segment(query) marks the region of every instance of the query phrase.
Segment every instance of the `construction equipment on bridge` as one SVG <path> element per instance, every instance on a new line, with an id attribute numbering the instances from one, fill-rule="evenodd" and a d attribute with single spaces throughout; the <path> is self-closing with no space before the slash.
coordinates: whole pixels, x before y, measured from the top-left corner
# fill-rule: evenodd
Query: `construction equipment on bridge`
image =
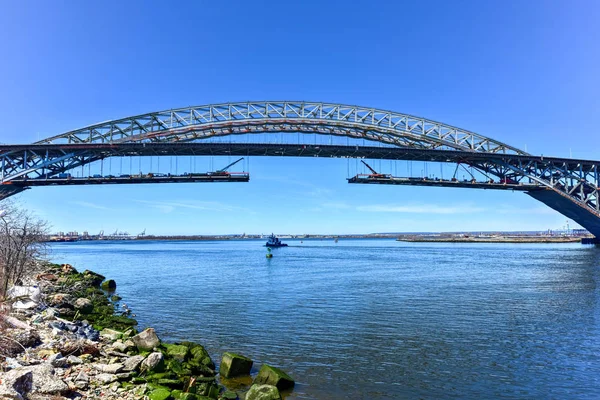
<path id="1" fill-rule="evenodd" d="M 3 182 L 0 186 L 0 200 L 35 186 L 89 185 L 114 184 L 170 183 L 195 182 L 249 182 L 249 173 L 245 172 L 235 172 L 231 173 L 225 170 L 243 159 L 242 158 L 222 169 L 214 172 L 198 173 L 184 173 L 180 175 L 175 175 L 168 173 L 155 173 L 151 172 L 144 174 L 120 174 L 119 176 L 94 174 L 88 177 L 74 177 L 70 174 L 66 173 L 60 173 L 54 176 L 47 174 L 38 178 L 31 179 L 27 175 Z"/>
<path id="2" fill-rule="evenodd" d="M 242 157 L 237 160 L 220 169 L 215 172 L 210 173 L 208 174 L 217 175 L 230 175 L 230 174 L 227 170 L 234 165 L 238 163 L 244 159 L 244 157 Z"/>
<path id="3" fill-rule="evenodd" d="M 492 180 L 477 181 L 474 177 L 470 179 L 459 180 L 454 177 L 450 180 L 446 179 L 423 177 L 396 177 L 389 175 L 382 177 L 371 177 L 371 175 L 365 177 L 365 174 L 359 174 L 351 178 L 347 179 L 348 183 L 355 184 L 373 184 L 396 185 L 419 186 L 444 187 L 486 189 L 507 190 L 511 190 L 529 192 L 533 191 L 546 190 L 544 187 L 534 184 L 502 182 L 495 182 Z"/>
<path id="4" fill-rule="evenodd" d="M 368 177 L 371 178 L 378 178 L 376 179 L 383 178 L 390 178 L 391 176 L 392 175 L 382 174 L 378 173 L 377 171 L 373 169 L 370 165 L 363 160 L 360 161 L 371 171 L 371 174 L 368 174 Z"/>

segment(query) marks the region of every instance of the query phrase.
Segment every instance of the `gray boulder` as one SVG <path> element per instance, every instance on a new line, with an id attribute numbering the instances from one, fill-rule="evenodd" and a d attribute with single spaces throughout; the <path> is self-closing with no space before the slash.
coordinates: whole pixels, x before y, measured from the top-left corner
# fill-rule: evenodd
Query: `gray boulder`
<path id="1" fill-rule="evenodd" d="M 277 387 L 272 385 L 268 385 L 254 384 L 246 394 L 246 400 L 282 400 L 281 396 Z"/>
<path id="2" fill-rule="evenodd" d="M 140 351 L 149 351 L 160 345 L 160 341 L 155 332 L 153 328 L 148 328 L 137 335 L 133 336 L 132 340 L 136 346 Z"/>
<path id="3" fill-rule="evenodd" d="M 84 298 L 78 298 L 73 304 L 76 310 L 77 310 L 83 314 L 88 314 L 92 312 L 93 310 L 93 304 L 90 299 Z"/>
<path id="4" fill-rule="evenodd" d="M 164 357 L 162 353 L 158 352 L 154 352 L 147 356 L 145 360 L 141 363 L 141 371 L 150 371 L 161 372 L 164 368 Z"/>
<path id="5" fill-rule="evenodd" d="M 26 369 L 32 372 L 33 378 L 32 392 L 37 394 L 58 395 L 69 391 L 68 385 L 61 379 L 55 375 L 53 367 L 49 364 L 45 363 L 30 367 Z"/>
<path id="6" fill-rule="evenodd" d="M 0 399 L 8 399 L 21 400 L 25 398 L 28 392 L 30 392 L 32 388 L 33 377 L 32 372 L 20 368 L 11 370 L 3 374 L 0 386 Z"/>
<path id="7" fill-rule="evenodd" d="M 144 359 L 144 356 L 138 355 L 136 355 L 125 360 L 124 365 L 123 371 L 124 371 L 128 372 L 137 370 L 140 365 Z"/>

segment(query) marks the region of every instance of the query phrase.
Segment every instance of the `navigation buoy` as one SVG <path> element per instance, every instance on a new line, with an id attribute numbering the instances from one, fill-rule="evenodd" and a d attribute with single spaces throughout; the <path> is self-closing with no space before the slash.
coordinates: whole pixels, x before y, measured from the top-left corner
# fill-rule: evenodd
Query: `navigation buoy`
<path id="1" fill-rule="evenodd" d="M 266 258 L 272 258 L 273 256 L 272 252 L 271 254 L 271 249 L 269 246 L 267 249 L 268 253 L 266 254 Z"/>

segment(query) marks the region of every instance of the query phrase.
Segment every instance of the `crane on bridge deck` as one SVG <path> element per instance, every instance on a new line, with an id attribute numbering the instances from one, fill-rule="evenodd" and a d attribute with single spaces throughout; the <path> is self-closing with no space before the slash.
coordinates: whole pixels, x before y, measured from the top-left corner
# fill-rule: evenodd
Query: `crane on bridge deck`
<path id="1" fill-rule="evenodd" d="M 208 174 L 213 175 L 230 175 L 230 174 L 227 170 L 231 167 L 238 163 L 244 159 L 244 157 L 241 157 L 241 158 L 216 171 Z"/>
<path id="2" fill-rule="evenodd" d="M 368 174 L 369 178 L 391 178 L 391 175 L 387 174 L 381 174 L 379 173 L 375 170 L 367 163 L 363 160 L 360 161 L 371 171 L 371 174 Z"/>

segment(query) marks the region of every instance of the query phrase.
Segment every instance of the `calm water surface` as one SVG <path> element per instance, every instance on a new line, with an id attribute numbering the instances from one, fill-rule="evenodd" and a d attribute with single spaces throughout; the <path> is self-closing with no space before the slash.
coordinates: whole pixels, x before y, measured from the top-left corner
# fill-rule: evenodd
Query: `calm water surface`
<path id="1" fill-rule="evenodd" d="M 447 244 L 403 243 L 390 240 L 343 240 L 336 244 L 331 240 L 288 241 L 290 248 L 274 249 L 274 259 L 266 259 L 262 241 L 170 242 L 86 242 L 53 245 L 52 260 L 71 263 L 80 270 L 89 268 L 117 281 L 119 293 L 136 314 L 141 327 L 154 326 L 161 338 L 172 341 L 191 340 L 204 344 L 218 364 L 222 351 L 235 351 L 251 357 L 258 368 L 264 362 L 280 366 L 296 379 L 297 386 L 287 399 L 537 398 L 542 399 L 600 399 L 600 292 L 597 283 L 600 278 L 600 249 L 576 244 Z"/>

